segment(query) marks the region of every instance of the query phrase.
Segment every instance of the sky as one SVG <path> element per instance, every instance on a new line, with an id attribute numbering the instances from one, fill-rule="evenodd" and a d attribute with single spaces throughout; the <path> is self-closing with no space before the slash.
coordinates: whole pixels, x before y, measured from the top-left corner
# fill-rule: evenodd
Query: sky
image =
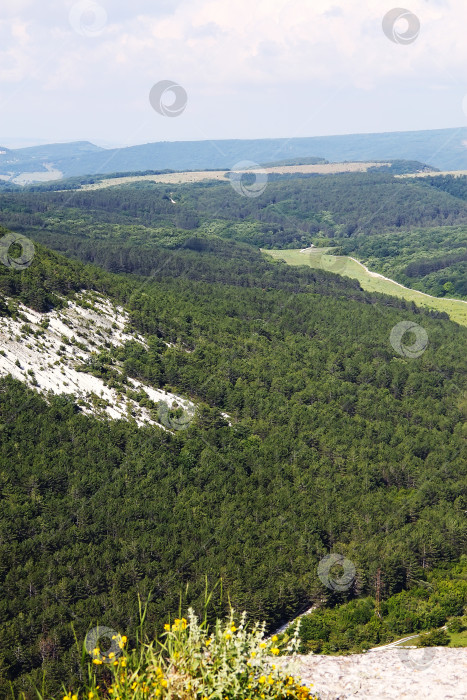
<path id="1" fill-rule="evenodd" d="M 0 0 L 0 144 L 11 147 L 48 142 L 87 140 L 103 145 L 124 145 L 160 141 L 311 136 L 467 126 L 467 3 L 463 0 L 410 0 L 398 11 L 392 0 L 130 0 Z M 168 85 L 178 85 L 174 94 Z"/>

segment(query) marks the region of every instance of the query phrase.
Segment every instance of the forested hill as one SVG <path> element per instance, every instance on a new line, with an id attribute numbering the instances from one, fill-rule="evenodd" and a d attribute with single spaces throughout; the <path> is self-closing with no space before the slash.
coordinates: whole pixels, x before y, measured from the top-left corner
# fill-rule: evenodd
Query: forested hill
<path id="1" fill-rule="evenodd" d="M 211 590 L 220 578 L 233 606 L 275 626 L 317 600 L 339 601 L 363 593 L 374 594 L 377 569 L 383 570 L 382 596 L 397 593 L 438 563 L 457 559 L 467 545 L 465 412 L 467 382 L 465 360 L 466 329 L 395 299 L 367 295 L 354 283 L 331 274 L 268 263 L 233 243 L 222 250 L 153 248 L 159 264 L 150 278 L 116 275 L 66 259 L 37 245 L 33 264 L 23 273 L 0 265 L 1 314 L 16 315 L 15 298 L 45 311 L 82 288 L 94 289 L 127 306 L 133 328 L 145 336 L 152 351 L 146 352 L 133 343 L 99 354 L 93 368 L 110 381 L 115 363 L 122 364 L 128 376 L 197 399 L 198 414 L 183 430 L 166 432 L 156 426 L 140 428 L 132 421 L 106 421 L 84 415 L 69 397 L 41 397 L 8 376 L 0 381 L 0 571 L 2 598 L 0 605 L 0 687 L 3 698 L 9 690 L 9 682 L 32 698 L 34 683 L 49 697 L 79 679 L 79 653 L 74 643 L 99 622 L 134 638 L 139 594 L 147 602 L 149 634 L 169 617 L 188 601 L 200 611 L 206 583 Z M 318 561 L 332 550 L 354 561 L 357 577 L 348 592 L 339 595 L 324 586 L 317 573 Z M 396 350 L 390 340 L 392 330 L 403 320 L 421 326 L 430 340 L 423 353 L 415 358 Z M 225 611 L 228 598 L 213 596 L 210 615 Z"/>
<path id="2" fill-rule="evenodd" d="M 0 172 L 6 174 L 46 170 L 46 166 L 61 171 L 66 177 L 87 174 L 112 173 L 116 171 L 140 171 L 157 168 L 183 170 L 225 168 L 229 169 L 241 161 L 248 160 L 260 163 L 311 157 L 323 158 L 334 162 L 402 159 L 419 161 L 443 170 L 467 169 L 467 154 L 465 144 L 467 137 L 467 128 L 457 128 L 425 131 L 343 135 L 315 137 L 238 140 L 218 140 L 150 143 L 123 148 L 103 149 L 86 142 L 52 145 L 6 151 L 4 155 L 0 155 Z"/>
<path id="3" fill-rule="evenodd" d="M 149 274 L 158 268 L 159 248 L 194 252 L 191 256 L 174 252 L 164 273 L 185 274 L 196 278 L 208 257 L 210 269 L 216 268 L 219 282 L 230 271 L 230 280 L 235 276 L 233 258 L 242 273 L 248 260 L 255 261 L 255 275 L 260 265 L 258 253 L 251 248 L 232 246 L 232 242 L 273 249 L 332 246 L 337 254 L 351 255 L 369 267 L 405 285 L 436 296 L 467 298 L 467 177 L 398 178 L 389 173 L 370 172 L 270 180 L 259 197 L 241 197 L 227 181 L 180 185 L 145 182 L 90 191 L 28 191 L 0 194 L 0 223 L 58 250 L 65 251 L 87 262 L 96 262 L 113 271 Z M 226 256 L 231 260 L 227 268 L 221 260 Z M 212 251 L 210 255 L 198 255 L 203 249 Z M 248 275 L 240 275 L 244 285 Z M 206 279 L 214 279 L 211 272 Z"/>

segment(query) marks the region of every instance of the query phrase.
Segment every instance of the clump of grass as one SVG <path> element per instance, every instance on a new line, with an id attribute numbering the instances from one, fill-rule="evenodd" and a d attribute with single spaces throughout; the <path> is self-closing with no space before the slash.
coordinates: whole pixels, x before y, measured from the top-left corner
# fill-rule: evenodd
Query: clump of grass
<path id="1" fill-rule="evenodd" d="M 191 608 L 186 618 L 175 619 L 174 623 L 165 625 L 165 631 L 160 640 L 137 644 L 137 649 L 129 649 L 126 636 L 115 638 L 120 652 L 104 656 L 99 648 L 92 650 L 93 659 L 88 668 L 88 683 L 78 691 L 66 691 L 63 700 L 193 700 L 252 700 L 256 698 L 282 700 L 318 700 L 310 688 L 302 684 L 299 679 L 289 674 L 284 665 L 275 663 L 275 658 L 284 652 L 293 655 L 299 648 L 298 625 L 293 638 L 286 638 L 284 645 L 279 644 L 277 636 L 266 638 L 265 624 L 247 625 L 245 612 L 236 623 L 233 610 L 225 621 L 218 620 L 212 628 L 200 621 Z"/>

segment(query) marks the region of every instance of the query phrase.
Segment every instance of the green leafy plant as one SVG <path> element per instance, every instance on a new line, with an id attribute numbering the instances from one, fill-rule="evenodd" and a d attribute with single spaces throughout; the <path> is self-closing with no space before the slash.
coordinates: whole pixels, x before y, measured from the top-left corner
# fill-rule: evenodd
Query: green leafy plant
<path id="1" fill-rule="evenodd" d="M 449 636 L 444 629 L 439 630 L 434 630 L 426 634 L 420 636 L 418 642 L 418 646 L 423 647 L 448 646 L 450 640 Z"/>
<path id="2" fill-rule="evenodd" d="M 293 637 L 285 639 L 285 648 L 280 648 L 277 636 L 265 637 L 265 624 L 255 623 L 251 628 L 247 624 L 245 612 L 236 623 L 233 609 L 226 621 L 218 619 L 211 629 L 196 616 L 193 609 L 189 609 L 187 618 L 176 618 L 172 624 L 166 623 L 161 640 L 137 644 L 135 649 L 129 650 L 126 635 L 113 637 L 122 653 L 103 655 L 99 647 L 92 650 L 93 661 L 88 665 L 88 681 L 83 689 L 66 692 L 62 700 L 99 700 L 107 697 L 116 700 L 144 700 L 151 698 L 170 698 L 174 700 L 245 700 L 257 698 L 316 700 L 317 696 L 297 678 L 287 672 L 286 666 L 273 660 L 282 653 L 294 654 L 299 646 L 298 627 Z"/>
<path id="3" fill-rule="evenodd" d="M 448 622 L 447 627 L 448 631 L 455 634 L 460 633 L 465 629 L 462 618 L 460 617 L 455 617 Z"/>

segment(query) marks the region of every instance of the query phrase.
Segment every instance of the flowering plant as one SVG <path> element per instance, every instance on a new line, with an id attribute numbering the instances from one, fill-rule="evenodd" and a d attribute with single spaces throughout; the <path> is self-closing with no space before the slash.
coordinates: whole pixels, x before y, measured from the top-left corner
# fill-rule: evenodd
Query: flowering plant
<path id="1" fill-rule="evenodd" d="M 123 653 L 109 667 L 112 678 L 110 683 L 103 683 L 98 677 L 100 666 L 94 664 L 89 684 L 84 693 L 67 693 L 62 700 L 99 700 L 105 698 L 112 700 L 252 700 L 256 698 L 282 700 L 316 700 L 310 689 L 286 671 L 283 665 L 275 663 L 275 658 L 283 652 L 289 655 L 295 654 L 299 645 L 299 624 L 296 628 L 292 638 L 285 638 L 284 644 L 279 643 L 278 636 L 266 637 L 265 624 L 256 623 L 250 629 L 246 622 L 246 612 L 236 623 L 233 609 L 226 621 L 217 620 L 212 629 L 200 621 L 191 608 L 186 618 L 178 618 L 164 627 L 164 633 L 161 640 L 142 645 L 137 649 L 131 651 L 126 648 L 126 637 L 119 638 Z"/>

